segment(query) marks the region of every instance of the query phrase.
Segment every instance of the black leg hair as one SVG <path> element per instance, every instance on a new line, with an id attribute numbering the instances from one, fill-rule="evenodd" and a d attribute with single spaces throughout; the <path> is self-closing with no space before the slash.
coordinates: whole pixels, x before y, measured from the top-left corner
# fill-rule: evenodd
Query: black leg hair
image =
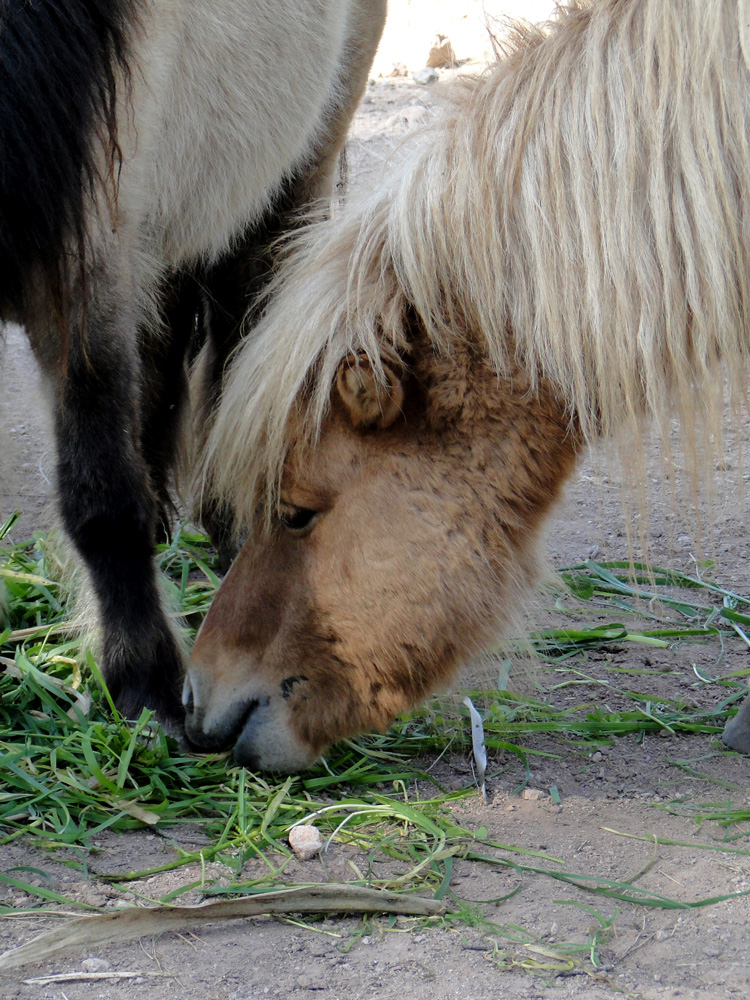
<path id="1" fill-rule="evenodd" d="M 153 558 L 157 503 L 150 484 L 147 466 L 140 452 L 140 376 L 137 355 L 116 321 L 121 318 L 114 307 L 108 315 L 88 318 L 86 336 L 73 336 L 65 368 L 60 380 L 55 422 L 58 457 L 58 485 L 63 523 L 90 572 L 97 598 L 103 635 L 103 673 L 117 705 L 126 716 L 137 716 L 144 706 L 154 709 L 166 723 L 181 724 L 183 713 L 180 698 L 182 655 L 160 603 Z"/>
<path id="2" fill-rule="evenodd" d="M 156 335 L 144 334 L 141 352 L 141 366 L 143 390 L 143 414 L 142 447 L 152 486 L 158 502 L 158 520 L 165 538 L 170 534 L 174 504 L 170 489 L 170 475 L 177 463 L 182 427 L 186 414 L 189 392 L 187 359 L 194 348 L 196 334 L 196 320 L 199 307 L 199 288 L 192 273 L 179 272 L 165 281 L 160 292 L 161 312 L 163 325 Z"/>

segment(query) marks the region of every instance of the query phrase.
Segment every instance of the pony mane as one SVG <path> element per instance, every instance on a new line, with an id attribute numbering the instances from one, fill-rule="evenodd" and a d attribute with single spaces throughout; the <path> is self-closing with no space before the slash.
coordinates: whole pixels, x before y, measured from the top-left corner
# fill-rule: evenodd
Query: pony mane
<path id="1" fill-rule="evenodd" d="M 499 374 L 520 364 L 534 382 L 543 377 L 554 386 L 587 440 L 612 433 L 648 414 L 664 422 L 668 399 L 688 422 L 702 405 L 712 418 L 719 407 L 712 392 L 696 403 L 698 386 L 711 384 L 721 359 L 734 359 L 730 375 L 737 386 L 748 339 L 750 300 L 750 73 L 750 0 L 573 0 L 543 30 L 516 28 L 505 56 L 484 79 L 464 83 L 454 101 L 424 131 L 409 137 L 378 188 L 296 237 L 288 262 L 273 286 L 267 311 L 234 360 L 203 458 L 205 483 L 232 502 L 243 525 L 274 505 L 293 424 L 314 443 L 324 419 L 337 366 L 351 352 L 364 352 L 377 370 L 384 352 L 408 353 L 410 326 L 416 318 L 437 352 L 448 353 L 458 337 L 478 342 Z"/>

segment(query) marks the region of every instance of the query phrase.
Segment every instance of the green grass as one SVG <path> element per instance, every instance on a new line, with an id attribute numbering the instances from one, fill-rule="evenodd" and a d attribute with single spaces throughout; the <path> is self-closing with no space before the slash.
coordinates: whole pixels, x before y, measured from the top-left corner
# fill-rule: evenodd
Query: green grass
<path id="1" fill-rule="evenodd" d="M 0 532 L 0 682 L 0 845 L 22 838 L 86 872 L 85 856 L 103 830 L 126 831 L 148 826 L 177 841 L 180 825 L 201 823 L 207 843 L 193 852 L 175 845 L 175 855 L 158 868 L 107 876 L 109 883 L 127 882 L 166 870 L 201 864 L 204 875 L 170 891 L 163 901 L 173 901 L 199 886 L 203 896 L 261 893 L 296 883 L 285 874 L 292 858 L 285 839 L 292 824 L 312 818 L 325 837 L 356 846 L 358 861 L 351 861 L 351 883 L 428 894 L 451 901 L 450 913 L 439 920 L 449 926 L 473 926 L 530 949 L 524 961 L 542 969 L 587 960 L 592 967 L 614 917 L 598 914 L 589 940 L 551 949 L 523 931 L 488 920 L 484 908 L 454 895 L 450 884 L 457 859 L 512 872 L 517 882 L 504 899 L 519 892 L 527 879 L 541 876 L 583 889 L 594 898 L 661 908 L 706 906 L 730 896 L 685 902 L 595 875 L 567 870 L 559 859 L 493 841 L 485 830 L 457 826 L 452 806 L 477 792 L 468 777 L 466 788 L 446 792 L 424 769 L 444 752 L 471 754 L 471 733 L 467 710 L 435 703 L 425 711 L 401 718 L 388 733 L 344 742 L 306 774 L 284 779 L 235 768 L 227 754 L 197 755 L 182 752 L 145 711 L 136 723 L 124 721 L 112 706 L 93 657 L 75 633 L 53 545 L 43 536 L 10 545 L 13 517 Z M 727 712 L 744 694 L 743 671 L 722 680 L 696 673 L 696 684 L 715 684 L 722 694 L 714 709 L 700 710 L 649 694 L 650 669 L 608 664 L 604 679 L 589 672 L 589 659 L 625 647 L 648 649 L 698 642 L 714 644 L 717 659 L 728 644 L 742 644 L 750 618 L 750 601 L 699 578 L 636 565 L 633 581 L 627 565 L 588 562 L 563 572 L 567 588 L 552 599 L 574 626 L 541 631 L 531 638 L 551 679 L 538 699 L 503 690 L 471 692 L 483 718 L 487 750 L 513 754 L 526 766 L 535 753 L 564 753 L 564 747 L 541 751 L 532 741 L 540 733 L 591 749 L 618 736 L 655 732 L 719 734 Z M 183 526 L 157 556 L 166 587 L 191 630 L 197 627 L 219 583 L 206 537 Z M 750 817 L 729 803 L 670 804 L 673 809 L 727 830 L 716 850 L 731 851 L 732 828 Z M 0 882 L 29 893 L 33 908 L 49 904 L 82 905 L 45 885 L 32 885 L 22 870 L 0 871 Z M 595 684 L 604 691 L 595 701 L 560 705 L 560 695 Z M 514 964 L 516 952 L 497 945 L 492 960 Z M 262 863 L 262 872 L 249 880 L 241 874 L 251 858 Z M 205 865 L 220 861 L 224 875 L 206 877 Z M 677 764 L 700 775 L 699 763 Z M 617 696 L 618 709 L 606 707 Z"/>

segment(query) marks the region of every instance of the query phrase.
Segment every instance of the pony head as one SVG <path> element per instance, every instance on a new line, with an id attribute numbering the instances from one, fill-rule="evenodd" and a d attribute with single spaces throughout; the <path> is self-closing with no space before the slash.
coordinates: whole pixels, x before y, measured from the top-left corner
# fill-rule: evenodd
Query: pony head
<path id="1" fill-rule="evenodd" d="M 542 520 L 573 463 L 577 439 L 559 402 L 545 385 L 533 390 L 520 372 L 500 381 L 480 353 L 467 344 L 444 359 L 419 336 L 399 358 L 391 349 L 373 360 L 364 351 L 343 357 L 328 388 L 328 406 L 313 444 L 308 435 L 312 389 L 287 424 L 286 456 L 268 518 L 259 517 L 217 595 L 196 641 L 186 679 L 187 734 L 193 743 L 207 748 L 234 745 L 237 762 L 254 767 L 292 771 L 310 764 L 333 740 L 385 727 L 400 713 L 450 681 L 458 665 L 499 633 L 512 619 L 518 596 L 535 576 L 535 543 Z"/>

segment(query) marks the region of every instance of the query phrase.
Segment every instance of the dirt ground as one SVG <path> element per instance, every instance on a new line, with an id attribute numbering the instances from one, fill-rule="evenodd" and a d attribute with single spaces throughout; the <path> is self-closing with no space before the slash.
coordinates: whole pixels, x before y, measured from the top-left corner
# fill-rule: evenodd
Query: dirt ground
<path id="1" fill-rule="evenodd" d="M 504 902 L 483 904 L 484 917 L 506 928 L 506 937 L 494 937 L 481 928 L 411 930 L 409 921 L 374 919 L 365 933 L 356 918 L 325 920 L 312 929 L 264 917 L 75 954 L 0 977 L 0 999 L 90 1000 L 125 997 L 129 1000 L 247 1000 L 262 997 L 320 997 L 326 1000 L 484 1000 L 526 998 L 586 1000 L 620 993 L 631 998 L 698 1000 L 748 995 L 750 982 L 747 928 L 750 924 L 750 895 L 695 909 L 657 909 L 599 898 L 541 875 L 525 875 L 520 891 Z M 750 832 L 731 843 L 737 854 L 713 851 L 725 833 L 715 821 L 696 822 L 696 811 L 750 808 L 750 760 L 726 752 L 707 736 L 625 737 L 594 752 L 544 735 L 523 740 L 530 751 L 531 797 L 516 794 L 525 774 L 516 756 L 499 756 L 491 762 L 486 804 L 477 795 L 453 806 L 458 825 L 486 829 L 491 839 L 559 859 L 561 870 L 629 881 L 656 894 L 692 901 L 750 891 Z M 351 183 L 367 184 L 394 143 L 432 112 L 438 87 L 456 71 L 444 72 L 432 88 L 416 84 L 409 74 L 423 66 L 434 34 L 449 35 L 465 72 L 477 70 L 486 54 L 486 39 L 478 25 L 479 3 L 394 2 L 393 17 L 375 72 L 347 150 Z M 0 458 L 0 518 L 18 504 L 26 513 L 18 538 L 45 523 L 51 464 L 50 440 L 40 401 L 38 380 L 18 329 L 8 329 L 0 373 L 0 421 L 7 439 Z M 184 868 L 134 885 L 109 884 L 105 874 L 154 866 L 174 857 L 173 832 L 103 835 L 88 860 L 91 877 L 82 882 L 57 860 L 17 842 L 0 848 L 0 866 L 45 869 L 57 890 L 98 906 L 110 906 L 134 892 L 153 898 L 202 875 Z M 627 557 L 628 545 L 616 478 L 598 455 L 586 461 L 550 527 L 548 550 L 553 566 L 569 565 L 593 555 L 602 560 Z M 720 690 L 697 681 L 693 667 L 712 676 L 746 668 L 747 656 L 738 647 L 717 663 L 715 653 L 698 646 L 644 653 L 627 650 L 592 656 L 586 671 L 595 679 L 569 691 L 571 702 L 601 701 L 602 680 L 620 664 L 649 670 L 648 690 L 664 697 L 691 696 L 702 706 L 719 702 Z M 739 436 L 729 435 L 715 490 L 713 525 L 701 544 L 716 558 L 714 577 L 742 594 L 750 591 L 750 551 Z M 658 453 L 648 463 L 653 487 L 646 533 L 653 562 L 690 571 L 696 547 L 696 527 L 687 507 L 670 499 Z M 463 900 L 486 901 L 506 896 L 520 881 L 511 871 L 457 860 L 451 888 Z M 601 925 L 593 909 L 612 926 L 598 937 L 599 972 L 582 962 L 561 973 L 557 963 L 526 944 L 586 943 Z M 297 863 L 289 878 L 314 881 L 351 878 L 351 849 L 333 843 L 325 862 Z M 33 916 L 0 919 L 0 952 L 54 926 L 54 918 Z M 468 760 L 448 754 L 439 762 L 422 762 L 446 788 L 460 788 L 472 781 Z M 534 17 L 550 3 L 495 3 L 495 7 Z M 45 976 L 76 973 L 88 967 L 102 978 L 43 981 Z M 13 890 L 0 898 L 22 907 L 29 898 Z M 200 840 L 198 828 L 179 831 L 181 843 Z M 556 683 L 553 667 L 537 679 L 548 687 Z M 619 697 L 608 688 L 606 705 L 617 711 Z"/>

